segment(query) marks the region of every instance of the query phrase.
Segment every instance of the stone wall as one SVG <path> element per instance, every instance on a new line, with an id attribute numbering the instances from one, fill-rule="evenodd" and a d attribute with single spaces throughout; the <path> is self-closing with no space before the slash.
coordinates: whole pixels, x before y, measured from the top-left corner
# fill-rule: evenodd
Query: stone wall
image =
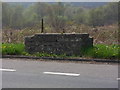
<path id="1" fill-rule="evenodd" d="M 33 36 L 25 37 L 25 47 L 27 52 L 32 53 L 40 52 L 43 53 L 59 54 L 74 55 L 81 55 L 81 49 L 84 48 L 88 47 L 89 46 L 93 46 L 93 38 L 91 38 L 90 39 L 89 34 L 78 34 L 80 33 L 75 34 L 67 33 L 63 34 L 53 33 L 47 33 L 45 34 L 36 34 Z"/>

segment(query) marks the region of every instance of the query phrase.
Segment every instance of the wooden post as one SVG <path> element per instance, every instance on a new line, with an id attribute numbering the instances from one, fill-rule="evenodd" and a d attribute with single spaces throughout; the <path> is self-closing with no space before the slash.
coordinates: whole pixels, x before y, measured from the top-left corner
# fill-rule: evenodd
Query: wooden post
<path id="1" fill-rule="evenodd" d="M 10 30 L 9 34 L 9 38 L 8 42 L 11 43 L 12 43 L 12 33 L 13 35 L 12 30 Z"/>
<path id="2" fill-rule="evenodd" d="M 42 17 L 41 28 L 41 33 L 45 32 L 44 31 L 43 19 Z"/>
<path id="3" fill-rule="evenodd" d="M 63 27 L 63 33 L 65 33 L 65 29 Z"/>

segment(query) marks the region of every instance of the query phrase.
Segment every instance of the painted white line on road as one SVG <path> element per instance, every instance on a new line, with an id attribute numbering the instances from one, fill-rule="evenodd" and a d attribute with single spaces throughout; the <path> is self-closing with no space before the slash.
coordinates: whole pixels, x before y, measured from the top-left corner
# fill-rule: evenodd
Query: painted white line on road
<path id="1" fill-rule="evenodd" d="M 15 72 L 17 70 L 11 69 L 0 69 L 0 71 L 6 71 Z"/>
<path id="2" fill-rule="evenodd" d="M 120 80 L 120 78 L 117 78 L 117 80 Z"/>
<path id="3" fill-rule="evenodd" d="M 60 75 L 73 76 L 79 76 L 81 74 L 70 73 L 66 73 L 54 72 L 42 72 L 45 74 L 49 74 L 56 75 Z"/>

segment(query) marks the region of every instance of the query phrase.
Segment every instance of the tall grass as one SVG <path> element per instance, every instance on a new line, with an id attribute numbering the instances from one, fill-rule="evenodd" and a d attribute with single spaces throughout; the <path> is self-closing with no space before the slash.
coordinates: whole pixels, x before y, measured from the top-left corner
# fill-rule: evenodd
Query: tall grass
<path id="1" fill-rule="evenodd" d="M 2 44 L 0 42 L 0 55 L 2 55 Z"/>
<path id="2" fill-rule="evenodd" d="M 82 53 L 83 51 L 83 56 L 87 57 L 98 58 L 112 59 L 120 59 L 120 45 L 111 45 L 97 44 L 99 45 L 94 45 L 94 47 L 83 49 L 83 50 Z"/>
<path id="3" fill-rule="evenodd" d="M 13 44 L 7 43 L 3 44 L 2 45 L 2 54 L 5 55 L 20 55 L 25 51 L 24 48 L 24 44 L 20 43 L 21 44 L 15 44 L 11 43 Z"/>

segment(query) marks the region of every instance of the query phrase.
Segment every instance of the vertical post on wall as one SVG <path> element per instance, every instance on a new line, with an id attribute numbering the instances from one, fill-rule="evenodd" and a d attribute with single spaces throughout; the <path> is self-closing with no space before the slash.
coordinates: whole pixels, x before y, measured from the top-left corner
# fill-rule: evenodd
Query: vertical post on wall
<path id="1" fill-rule="evenodd" d="M 41 33 L 45 32 L 44 31 L 43 19 L 42 17 L 41 28 Z"/>

